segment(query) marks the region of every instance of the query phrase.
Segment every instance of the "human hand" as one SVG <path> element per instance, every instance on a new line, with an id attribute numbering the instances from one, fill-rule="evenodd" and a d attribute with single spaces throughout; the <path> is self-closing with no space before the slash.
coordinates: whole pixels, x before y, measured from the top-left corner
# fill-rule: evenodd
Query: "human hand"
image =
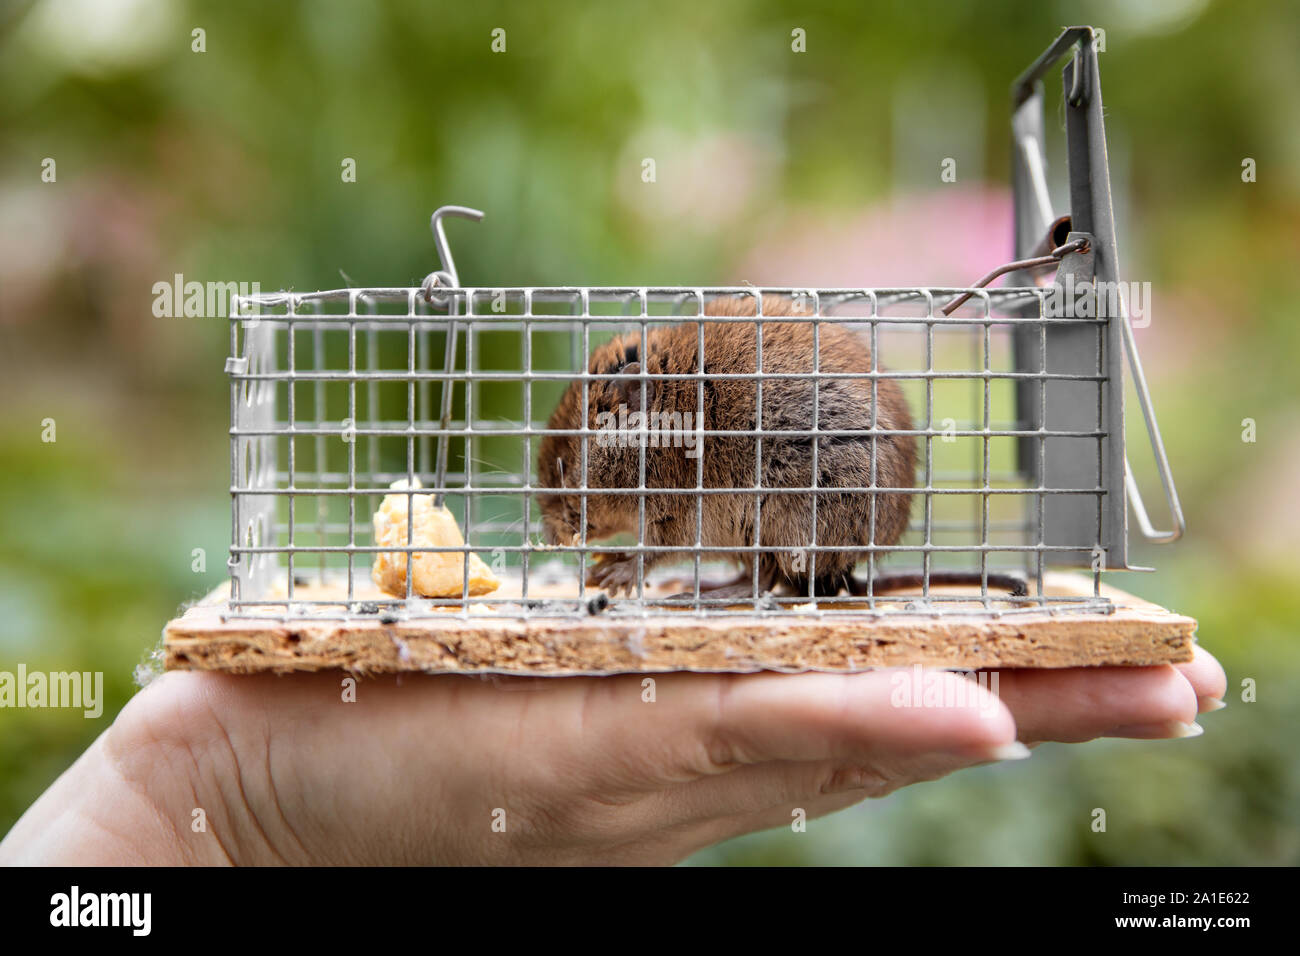
<path id="1" fill-rule="evenodd" d="M 1000 671 L 996 696 L 958 673 L 926 672 L 939 699 L 965 700 L 965 706 L 896 706 L 898 688 L 913 672 L 880 671 L 857 674 L 654 675 L 654 702 L 643 701 L 643 674 L 601 678 L 485 678 L 413 675 L 358 680 L 355 702 L 343 702 L 340 673 L 240 677 L 208 673 L 168 673 L 137 695 L 93 746 L 23 817 L 0 846 L 0 860 L 22 863 L 267 863 L 324 864 L 493 863 L 671 863 L 732 836 L 789 823 L 796 807 L 811 818 L 967 767 L 1029 755 L 1023 744 L 1120 736 L 1147 738 L 1189 736 L 1197 712 L 1219 708 L 1227 681 L 1217 661 L 1198 647 L 1194 661 L 1174 667 Z M 192 825 L 199 808 L 206 824 L 200 833 Z"/>

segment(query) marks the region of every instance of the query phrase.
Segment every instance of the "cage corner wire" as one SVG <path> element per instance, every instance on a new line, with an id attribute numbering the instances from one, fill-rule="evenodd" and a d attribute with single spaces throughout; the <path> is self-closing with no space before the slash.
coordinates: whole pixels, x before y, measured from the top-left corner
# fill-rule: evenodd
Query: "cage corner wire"
<path id="1" fill-rule="evenodd" d="M 1051 304 L 1068 276 L 1082 295 L 1119 279 L 1096 54 L 1089 27 L 1071 27 L 1013 84 L 1013 188 L 1017 258 L 967 288 L 828 289 L 704 287 L 462 287 L 446 240 L 444 216 L 481 220 L 484 213 L 462 206 L 441 207 L 430 221 L 440 265 L 418 287 L 368 288 L 246 296 L 231 303 L 231 528 L 229 617 L 318 615 L 570 617 L 593 613 L 634 614 L 877 616 L 887 614 L 1107 613 L 1114 608 L 1100 587 L 1102 571 L 1129 569 L 1127 507 L 1131 500 L 1144 537 L 1163 543 L 1181 535 L 1183 520 L 1123 301 L 1107 316 L 1058 315 Z M 920 456 L 910 528 L 898 544 L 864 549 L 873 570 L 886 555 L 901 570 L 920 571 L 923 594 L 848 598 L 763 594 L 715 605 L 698 591 L 704 548 L 681 549 L 697 583 L 693 602 L 652 597 L 641 573 L 632 597 L 609 604 L 586 583 L 586 570 L 598 554 L 647 550 L 644 544 L 544 546 L 535 541 L 538 487 L 533 461 L 551 404 L 570 380 L 587 380 L 590 351 L 604 338 L 700 316 L 715 298 L 750 296 L 761 331 L 764 298 L 775 295 L 811 301 L 810 315 L 780 321 L 839 322 L 885 343 L 885 364 L 868 375 L 897 379 L 907 392 Z M 376 545 L 369 521 L 379 502 L 401 480 L 407 496 L 427 492 L 456 515 L 466 539 L 460 548 Z M 1174 526 L 1167 533 L 1153 528 L 1127 464 L 1124 445 L 1124 366 L 1127 356 Z M 1071 212 L 1055 217 L 1048 199 L 1043 139 L 1043 75 L 1068 54 L 1063 75 Z M 434 551 L 462 553 L 466 582 L 456 598 L 424 598 L 411 593 L 413 554 Z M 377 596 L 367 587 L 371 563 L 378 552 L 407 554 L 406 597 Z M 467 591 L 470 553 L 490 553 L 517 591 L 472 598 Z M 1057 567 L 1092 568 L 1091 597 L 1044 594 L 1044 574 Z M 983 580 L 978 596 L 931 592 L 931 573 L 943 569 L 977 572 Z M 1036 588 L 1015 600 L 989 591 L 989 573 L 1018 571 Z M 442 347 L 442 370 L 434 369 L 435 344 Z M 584 456 L 583 499 L 603 492 L 586 486 Z M 1009 285 L 985 288 L 1003 274 Z"/>

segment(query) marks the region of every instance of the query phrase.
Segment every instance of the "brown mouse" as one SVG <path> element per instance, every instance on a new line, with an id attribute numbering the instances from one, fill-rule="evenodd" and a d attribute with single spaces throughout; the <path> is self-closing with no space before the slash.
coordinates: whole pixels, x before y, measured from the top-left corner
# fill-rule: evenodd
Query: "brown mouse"
<path id="1" fill-rule="evenodd" d="M 639 375 L 694 374 L 698 371 L 700 322 L 647 329 L 644 350 L 639 331 L 602 344 L 590 355 L 589 372 L 629 377 L 589 381 L 587 399 L 587 488 L 586 529 L 588 542 L 623 533 L 638 534 L 640 494 L 600 494 L 600 490 L 638 489 L 642 442 L 634 431 L 643 402 L 654 437 L 645 442 L 644 567 L 691 557 L 692 551 L 654 551 L 659 547 L 696 547 L 698 519 L 701 558 L 725 558 L 741 566 L 741 576 L 724 586 L 700 584 L 713 597 L 752 596 L 756 561 L 759 592 L 783 586 L 798 594 L 867 593 L 867 585 L 851 572 L 873 540 L 880 547 L 896 544 L 908 526 L 911 492 L 817 494 L 816 545 L 833 549 L 811 554 L 814 496 L 807 492 L 781 494 L 777 488 L 812 488 L 812 438 L 799 433 L 813 428 L 813 380 L 768 378 L 762 384 L 761 492 L 755 493 L 756 437 L 712 433 L 756 430 L 757 381 L 750 379 L 704 379 L 702 423 L 698 417 L 699 381 L 641 379 Z M 914 428 L 906 400 L 897 380 L 876 380 L 877 425 L 875 487 L 912 488 L 915 480 L 916 438 L 901 434 Z M 871 435 L 831 435 L 817 439 L 817 488 L 873 487 Z M 817 388 L 818 431 L 864 431 L 873 428 L 871 378 L 827 378 Z M 705 375 L 752 374 L 757 371 L 757 324 L 750 322 L 703 322 Z M 814 325 L 806 322 L 764 322 L 761 363 L 765 374 L 814 372 Z M 816 334 L 821 373 L 871 372 L 872 359 L 864 337 L 835 322 L 822 322 Z M 547 434 L 539 446 L 539 482 L 545 489 L 578 488 L 583 474 L 581 436 Z M 579 541 L 582 497 L 577 494 L 539 494 L 544 538 L 552 544 Z M 636 590 L 638 558 L 634 555 L 607 555 L 590 570 L 589 583 L 613 593 Z M 582 421 L 583 383 L 571 384 L 549 420 L 548 429 L 579 429 Z M 704 307 L 706 317 L 755 317 L 754 297 L 717 298 Z M 803 316 L 813 312 L 789 299 L 766 297 L 763 316 Z M 919 586 L 919 574 L 877 576 L 872 592 Z M 979 573 L 931 572 L 931 583 L 980 583 Z M 988 582 L 1024 593 L 1022 581 L 991 574 Z M 742 489 L 732 493 L 656 493 L 654 489 L 696 489 Z M 760 553 L 709 551 L 713 547 L 753 547 L 756 523 Z"/>

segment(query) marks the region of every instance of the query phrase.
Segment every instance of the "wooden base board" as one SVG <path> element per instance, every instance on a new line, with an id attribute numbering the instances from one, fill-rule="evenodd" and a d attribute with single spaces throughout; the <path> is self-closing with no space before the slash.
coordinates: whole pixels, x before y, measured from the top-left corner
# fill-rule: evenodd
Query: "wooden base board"
<path id="1" fill-rule="evenodd" d="M 379 615 L 332 619 L 324 614 L 290 618 L 228 617 L 224 587 L 194 606 L 164 628 L 164 656 L 166 669 L 216 670 L 237 673 L 311 671 L 338 668 L 359 674 L 407 672 L 556 676 L 662 672 L 851 671 L 910 665 L 957 669 L 1149 665 L 1190 661 L 1197 622 L 1104 585 L 1101 593 L 1115 605 L 1111 614 L 1060 608 L 991 614 L 977 606 L 943 605 L 943 613 L 889 612 L 851 617 L 819 617 L 794 611 L 760 617 L 704 617 L 666 610 L 648 618 L 611 614 L 566 618 L 437 617 L 391 621 Z M 1046 576 L 1043 588 L 1049 596 L 1091 596 L 1091 578 L 1057 573 Z M 317 599 L 340 598 L 340 592 L 326 588 L 310 594 L 298 588 L 298 597 Z M 935 589 L 935 593 L 960 594 L 962 589 Z"/>

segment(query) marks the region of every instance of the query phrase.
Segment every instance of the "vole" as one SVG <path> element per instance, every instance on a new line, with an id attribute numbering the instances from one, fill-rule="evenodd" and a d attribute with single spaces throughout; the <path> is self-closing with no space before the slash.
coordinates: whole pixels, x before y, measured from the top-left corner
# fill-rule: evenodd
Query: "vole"
<path id="1" fill-rule="evenodd" d="M 590 373 L 626 376 L 587 383 L 587 485 L 586 528 L 588 542 L 639 530 L 639 494 L 599 494 L 600 489 L 638 489 L 641 443 L 645 448 L 644 568 L 689 556 L 687 552 L 654 552 L 660 546 L 694 547 L 697 540 L 697 501 L 702 503 L 701 558 L 724 558 L 742 566 L 741 576 L 726 585 L 700 585 L 712 598 L 752 596 L 756 561 L 760 592 L 784 587 L 797 594 L 867 593 L 867 584 L 852 573 L 872 541 L 872 501 L 875 497 L 874 543 L 886 547 L 897 543 L 908 526 L 912 493 L 818 493 L 816 510 L 817 546 L 830 548 L 811 554 L 814 496 L 810 492 L 780 493 L 777 488 L 812 488 L 812 437 L 814 399 L 812 378 L 762 380 L 761 491 L 755 493 L 756 436 L 715 436 L 713 432 L 756 431 L 757 384 L 754 379 L 704 379 L 701 422 L 697 380 L 641 380 L 640 375 L 697 373 L 700 323 L 688 322 L 647 330 L 643 355 L 640 332 L 613 339 L 592 351 Z M 876 382 L 876 427 L 874 487 L 911 488 L 915 479 L 916 447 L 912 420 L 905 397 L 896 379 L 882 378 Z M 873 487 L 871 435 L 831 435 L 817 438 L 817 488 Z M 865 378 L 822 378 L 817 393 L 818 431 L 865 431 L 872 428 L 872 382 Z M 754 322 L 702 322 L 705 375 L 752 374 L 757 371 L 757 326 Z M 814 325 L 807 322 L 764 322 L 761 367 L 765 374 L 814 372 Z M 871 350 L 860 335 L 834 322 L 822 322 L 816 334 L 821 373 L 870 373 Z M 539 446 L 538 480 L 545 489 L 577 489 L 582 477 L 581 436 L 547 434 Z M 552 544 L 578 541 L 582 501 L 578 494 L 539 494 L 545 540 Z M 636 589 L 637 555 L 608 555 L 591 569 L 587 582 L 615 594 Z M 571 383 L 549 420 L 548 429 L 579 429 L 582 421 L 582 382 Z M 755 298 L 738 296 L 713 300 L 704 307 L 705 317 L 755 317 Z M 647 425 L 661 433 L 644 443 L 633 429 L 621 437 L 609 427 L 641 412 L 643 381 Z M 877 575 L 872 592 L 920 586 L 920 574 Z M 764 317 L 813 314 L 792 300 L 764 298 Z M 931 572 L 930 583 L 980 584 L 979 573 Z M 738 489 L 733 493 L 655 493 L 654 489 L 696 489 L 700 457 L 704 489 Z M 989 583 L 1024 595 L 1023 581 L 990 573 Z M 753 547 L 757 523 L 760 552 L 710 552 L 710 547 Z M 669 435 L 661 428 L 680 423 L 684 431 Z"/>

